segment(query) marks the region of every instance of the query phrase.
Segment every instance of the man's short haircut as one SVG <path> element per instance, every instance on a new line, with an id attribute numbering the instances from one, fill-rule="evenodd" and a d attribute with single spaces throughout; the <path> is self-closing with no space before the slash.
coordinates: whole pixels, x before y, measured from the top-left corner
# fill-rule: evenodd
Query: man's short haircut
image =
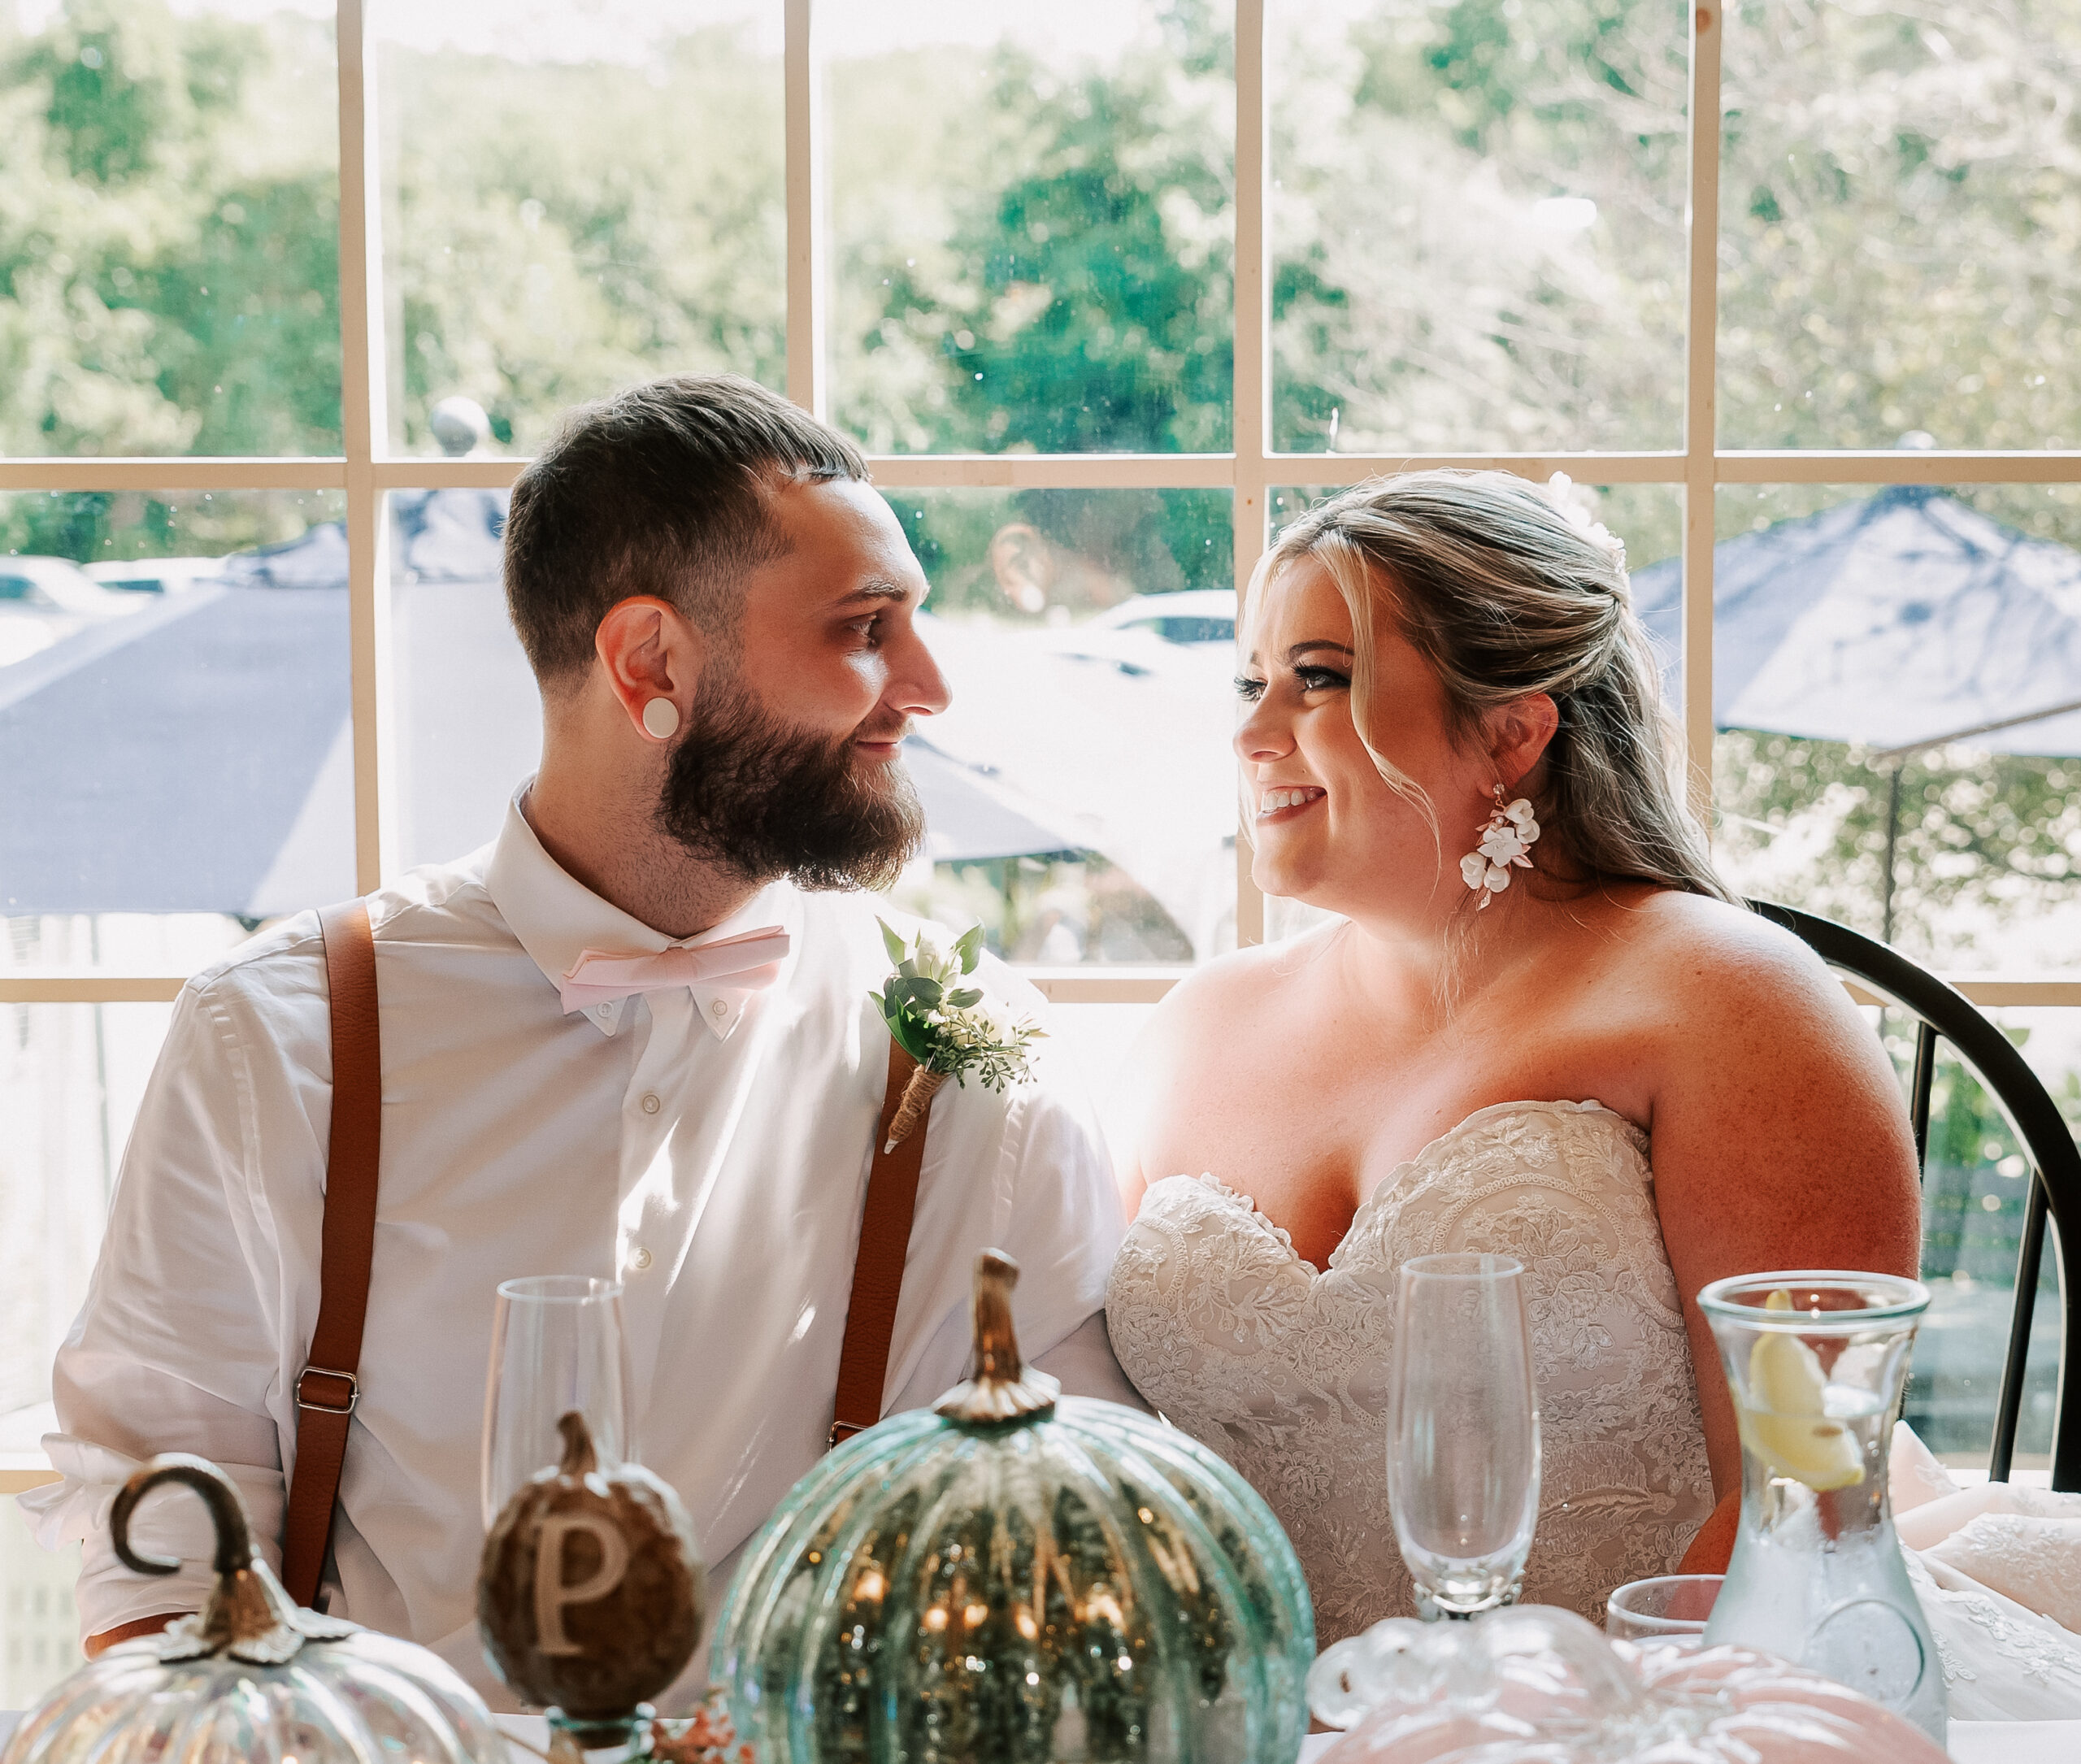
<path id="1" fill-rule="evenodd" d="M 510 616 L 539 681 L 546 690 L 573 686 L 593 660 L 597 625 L 612 606 L 633 596 L 655 596 L 674 606 L 704 631 L 726 640 L 736 631 L 744 576 L 784 550 L 762 501 L 768 488 L 783 481 L 867 479 L 866 460 L 851 441 L 771 391 L 743 376 L 686 375 L 646 382 L 568 413 L 554 439 L 515 484 L 504 535 L 504 580 Z"/>

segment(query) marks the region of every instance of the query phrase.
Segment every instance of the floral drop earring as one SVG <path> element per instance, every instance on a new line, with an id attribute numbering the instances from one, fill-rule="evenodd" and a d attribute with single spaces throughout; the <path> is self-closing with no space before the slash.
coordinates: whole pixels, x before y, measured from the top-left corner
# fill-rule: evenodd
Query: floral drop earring
<path id="1" fill-rule="evenodd" d="M 1485 909 L 1493 894 L 1509 887 L 1511 867 L 1534 868 L 1527 851 L 1541 833 L 1529 800 L 1519 798 L 1505 802 L 1504 786 L 1499 782 L 1492 788 L 1496 806 L 1487 822 L 1478 829 L 1479 838 L 1477 849 L 1461 859 L 1461 873 L 1468 889 L 1479 894 L 1477 910 Z"/>

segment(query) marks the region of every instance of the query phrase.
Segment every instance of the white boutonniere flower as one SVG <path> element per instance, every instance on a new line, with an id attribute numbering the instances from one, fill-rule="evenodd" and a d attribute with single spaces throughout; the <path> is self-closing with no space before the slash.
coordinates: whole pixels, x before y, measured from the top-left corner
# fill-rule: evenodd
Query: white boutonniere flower
<path id="1" fill-rule="evenodd" d="M 893 1037 L 917 1063 L 890 1126 L 884 1149 L 890 1151 L 923 1120 L 932 1097 L 949 1076 L 962 1084 L 970 1074 L 997 1093 L 1029 1075 L 1032 1044 L 1046 1033 L 1037 1024 L 977 987 L 959 984 L 978 967 L 984 932 L 980 923 L 957 939 L 936 925 L 925 921 L 909 943 L 884 922 L 878 921 L 895 970 L 873 998 Z"/>

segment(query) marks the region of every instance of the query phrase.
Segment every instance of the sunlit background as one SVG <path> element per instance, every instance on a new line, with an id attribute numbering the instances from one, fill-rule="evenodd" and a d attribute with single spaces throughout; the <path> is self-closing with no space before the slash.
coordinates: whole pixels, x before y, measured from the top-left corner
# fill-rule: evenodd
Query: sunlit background
<path id="1" fill-rule="evenodd" d="M 1272 441 L 1292 454 L 1680 449 L 1687 366 L 1687 6 L 1671 0 L 1272 0 L 1270 27 Z M 1223 454 L 1234 446 L 1234 17 L 1217 0 L 849 0 L 818 7 L 831 416 L 875 453 Z M 726 368 L 786 387 L 785 123 L 779 0 L 381 0 L 373 7 L 389 433 L 376 444 L 405 458 L 528 454 L 570 404 L 653 373 Z M 1949 974 L 2081 975 L 2081 487 L 1981 483 L 1930 493 L 1809 481 L 1719 486 L 1715 506 L 1714 840 L 1738 887 L 1838 918 Z M 338 492 L 248 489 L 0 493 L 0 967 L 191 971 L 269 919 L 354 889 L 345 542 Z M 1727 21 L 1715 381 L 1723 447 L 2057 449 L 2080 446 L 2081 9 L 2052 0 L 1913 17 L 1879 0 L 1743 0 Z M 328 457 L 342 451 L 337 102 L 332 9 L 314 0 L 32 0 L 0 22 L 0 454 Z M 1235 800 L 1227 752 L 1236 551 L 1229 489 L 887 489 L 932 584 L 929 630 L 957 695 L 911 754 L 932 832 L 898 900 L 987 932 L 1014 962 L 1096 970 L 1193 964 L 1236 942 Z M 0 1459 L 35 1462 L 52 1352 L 80 1301 L 129 1119 L 164 1028 L 164 1005 L 0 1005 Z M 502 491 L 392 491 L 398 827 L 405 862 L 453 858 L 486 840 L 539 744 L 531 681 L 505 624 L 497 577 Z M 1944 1068 L 1932 1136 L 1924 1266 L 1940 1291 L 1918 1354 L 1912 1419 L 1956 1462 L 1984 1459 L 2026 1185 L 2018 1147 L 1970 1078 Z M 67 1571 L 35 1557 L 0 1506 L 0 1706 L 19 1705 L 70 1658 Z M 1582 493 L 1625 541 L 1676 700 L 1683 496 L 1676 484 L 1596 483 Z M 1997 1013 L 2074 1122 L 2081 1123 L 2081 1008 Z M 1062 1026 L 1101 1083 L 1144 1006 L 1074 1006 Z M 2053 1369 L 2048 1340 L 2033 1358 L 2018 1462 L 2044 1461 Z M 1275 524 L 1322 493 L 1297 457 Z"/>

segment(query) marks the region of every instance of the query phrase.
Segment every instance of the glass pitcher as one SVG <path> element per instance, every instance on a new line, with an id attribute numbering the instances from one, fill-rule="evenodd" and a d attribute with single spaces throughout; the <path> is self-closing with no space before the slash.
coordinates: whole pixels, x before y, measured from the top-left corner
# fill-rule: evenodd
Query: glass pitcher
<path id="1" fill-rule="evenodd" d="M 1698 1301 L 1715 1335 L 1734 1402 L 1743 1449 L 1743 1491 L 1738 1533 L 1725 1580 L 1704 1634 L 1706 1645 L 1730 1642 L 1764 1649 L 1856 1688 L 1945 1744 L 1947 1714 L 1942 1671 L 1928 1626 L 1909 1579 L 1889 1510 L 1888 1458 L 1918 1320 L 1930 1301 L 1927 1288 L 1914 1280 L 1870 1273 L 1805 1271 L 1756 1274 L 1712 1282 Z"/>

